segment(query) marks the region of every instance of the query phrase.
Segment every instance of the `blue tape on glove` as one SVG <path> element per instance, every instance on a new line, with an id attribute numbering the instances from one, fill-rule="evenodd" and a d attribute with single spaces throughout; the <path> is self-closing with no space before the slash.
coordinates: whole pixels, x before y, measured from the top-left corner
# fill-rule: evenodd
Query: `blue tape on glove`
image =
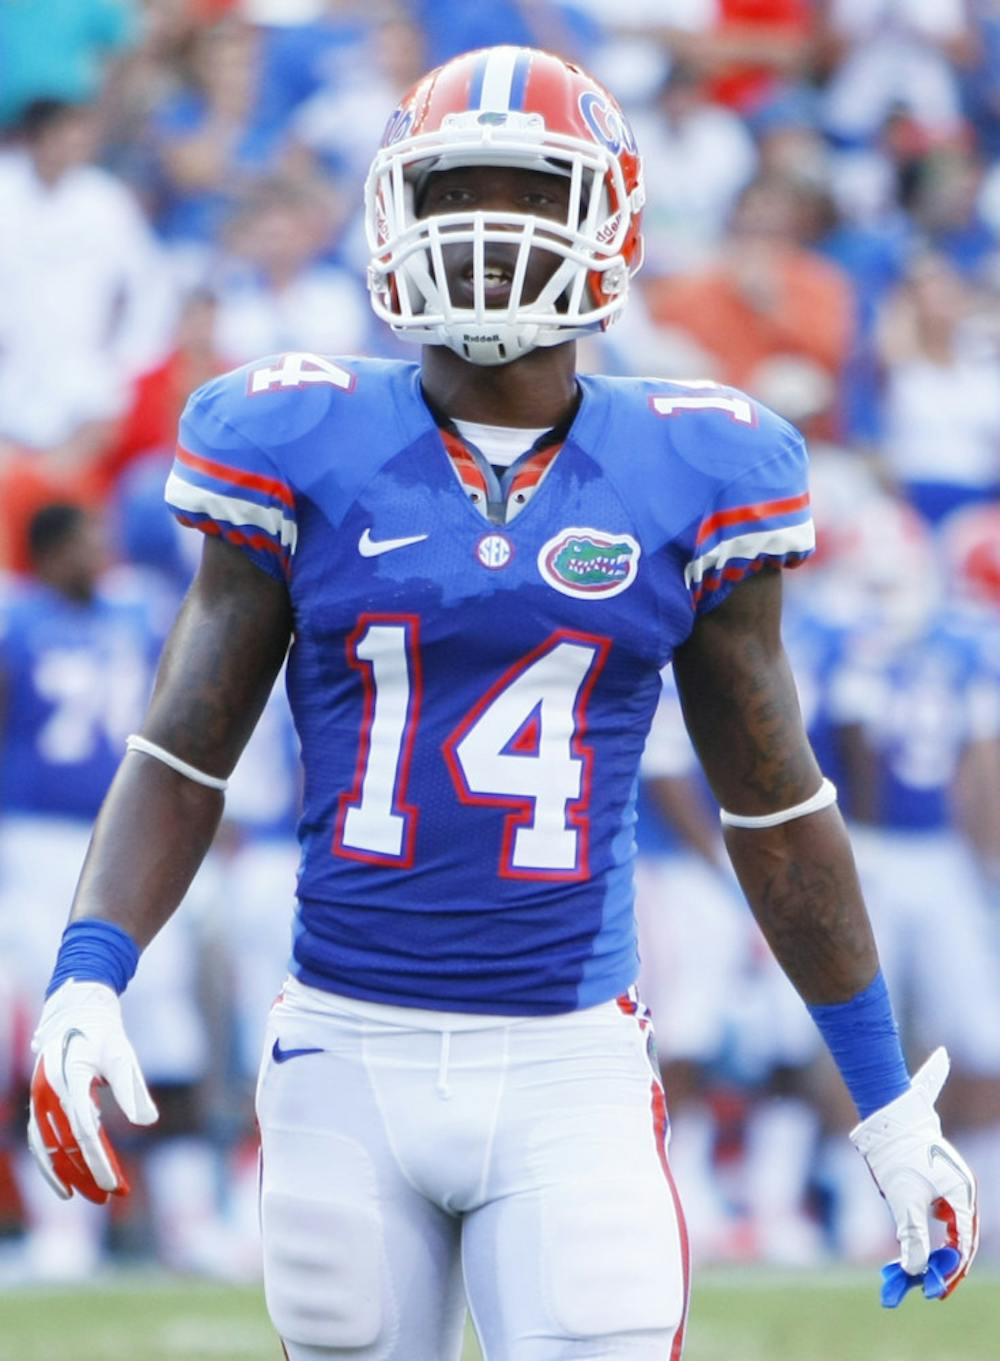
<path id="1" fill-rule="evenodd" d="M 957 1269 L 961 1259 L 960 1253 L 954 1248 L 947 1246 L 934 1250 L 929 1257 L 927 1270 L 919 1276 L 906 1273 L 899 1262 L 891 1263 L 882 1268 L 881 1305 L 886 1308 L 897 1308 L 911 1289 L 922 1285 L 924 1297 L 931 1300 L 942 1298 L 947 1288 L 947 1282 Z"/>

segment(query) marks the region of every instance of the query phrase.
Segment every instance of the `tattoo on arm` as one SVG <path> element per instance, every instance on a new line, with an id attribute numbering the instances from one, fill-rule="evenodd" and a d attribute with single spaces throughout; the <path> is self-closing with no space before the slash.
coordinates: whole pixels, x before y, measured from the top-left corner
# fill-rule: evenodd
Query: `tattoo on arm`
<path id="1" fill-rule="evenodd" d="M 732 862 L 766 940 L 794 986 L 809 1003 L 847 1000 L 868 984 L 877 969 L 877 955 L 854 864 L 839 813 L 831 808 L 770 830 L 726 829 L 726 841 Z"/>
<path id="2" fill-rule="evenodd" d="M 804 734 L 793 677 L 780 640 L 780 577 L 771 571 L 742 584 L 721 607 L 700 621 L 692 635 L 675 656 L 674 666 L 688 728 L 719 803 L 731 811 L 755 814 L 789 807 L 814 794 L 822 778 Z"/>
<path id="3" fill-rule="evenodd" d="M 689 731 L 719 804 L 731 811 L 752 815 L 787 809 L 815 794 L 822 777 L 804 731 L 794 681 L 780 640 L 780 580 L 777 573 L 766 572 L 740 585 L 720 607 L 701 620 L 675 658 L 675 672 Z M 767 829 L 726 828 L 725 841 L 740 883 L 774 954 L 802 996 L 809 1002 L 844 1001 L 868 985 L 877 967 L 877 957 L 851 851 L 839 812 L 831 808 Z"/>
<path id="4" fill-rule="evenodd" d="M 285 655 L 291 631 L 291 610 L 285 587 L 265 575 L 230 546 L 208 540 L 199 576 L 184 602 L 162 659 L 144 733 L 152 740 L 211 774 L 229 775 L 257 720 Z"/>

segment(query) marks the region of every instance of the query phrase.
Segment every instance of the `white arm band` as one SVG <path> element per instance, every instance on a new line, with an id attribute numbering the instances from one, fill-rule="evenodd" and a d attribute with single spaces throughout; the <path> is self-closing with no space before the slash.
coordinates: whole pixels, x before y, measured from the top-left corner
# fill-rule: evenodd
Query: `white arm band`
<path id="1" fill-rule="evenodd" d="M 126 751 L 136 751 L 155 758 L 187 778 L 206 787 L 220 791 L 226 791 L 228 780 L 211 775 L 198 769 L 154 743 L 137 734 L 131 734 L 126 739 Z"/>
<path id="2" fill-rule="evenodd" d="M 837 789 L 830 780 L 824 777 L 818 790 L 814 795 L 802 802 L 786 809 L 758 816 L 750 816 L 731 813 L 725 810 L 720 810 L 720 819 L 723 825 L 743 828 L 756 829 L 770 828 L 824 809 L 837 801 Z"/>

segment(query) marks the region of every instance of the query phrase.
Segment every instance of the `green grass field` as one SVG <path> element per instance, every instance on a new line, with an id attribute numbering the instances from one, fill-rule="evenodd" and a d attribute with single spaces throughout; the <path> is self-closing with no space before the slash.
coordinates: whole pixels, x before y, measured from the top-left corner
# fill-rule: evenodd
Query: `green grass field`
<path id="1" fill-rule="evenodd" d="M 703 1271 L 696 1283 L 684 1361 L 920 1361 L 994 1361 L 1000 1353 L 1000 1281 L 995 1274 L 979 1272 L 946 1304 L 928 1304 L 911 1296 L 895 1314 L 879 1309 L 876 1296 L 877 1273 L 833 1272 L 825 1277 L 748 1268 L 737 1271 Z M 147 1276 L 100 1282 L 85 1290 L 59 1291 L 34 1289 L 0 1292 L 0 1361 L 280 1361 L 280 1352 L 268 1323 L 259 1291 Z M 470 1333 L 462 1361 L 479 1361 L 479 1352 Z"/>

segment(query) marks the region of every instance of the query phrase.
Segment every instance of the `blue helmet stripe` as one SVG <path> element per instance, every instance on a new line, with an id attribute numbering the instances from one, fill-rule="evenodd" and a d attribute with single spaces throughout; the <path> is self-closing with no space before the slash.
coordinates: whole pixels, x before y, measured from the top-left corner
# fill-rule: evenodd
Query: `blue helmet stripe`
<path id="1" fill-rule="evenodd" d="M 531 60 L 531 54 L 522 48 L 516 60 L 512 79 L 509 106 L 511 110 L 519 110 L 523 108 L 526 93 L 526 89 Z"/>
<path id="2" fill-rule="evenodd" d="M 481 107 L 483 88 L 488 56 L 484 55 L 480 59 L 476 66 L 471 79 L 469 97 L 469 107 L 473 109 Z"/>

